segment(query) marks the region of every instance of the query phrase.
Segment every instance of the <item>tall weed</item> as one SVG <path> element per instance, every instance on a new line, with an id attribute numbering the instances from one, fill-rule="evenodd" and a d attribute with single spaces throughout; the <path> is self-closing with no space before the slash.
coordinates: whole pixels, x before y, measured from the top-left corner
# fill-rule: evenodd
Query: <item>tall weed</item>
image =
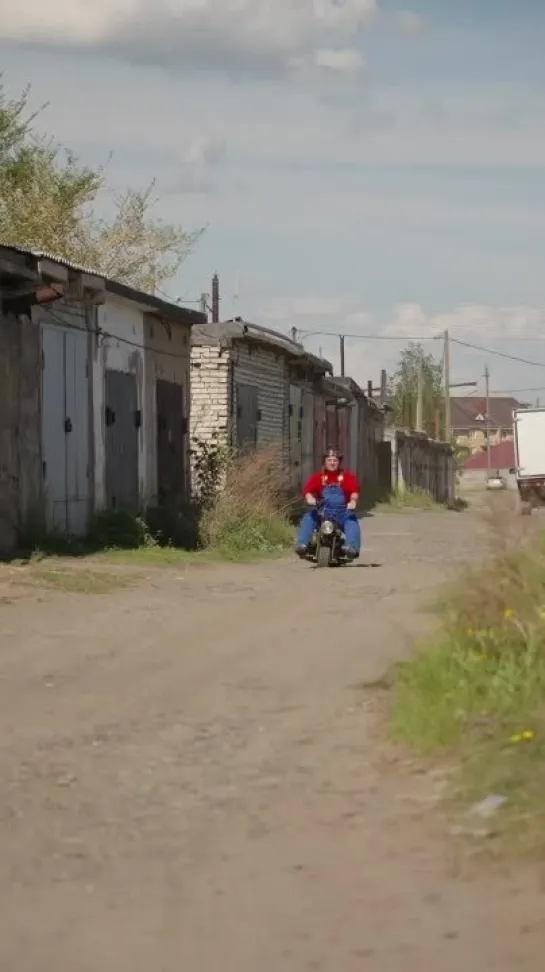
<path id="1" fill-rule="evenodd" d="M 201 535 L 204 545 L 215 547 L 226 556 L 237 559 L 247 553 L 270 553 L 286 549 L 292 541 L 292 530 L 288 522 L 289 500 L 288 492 L 289 476 L 285 469 L 280 449 L 271 446 L 247 455 L 234 456 L 227 461 L 224 474 L 224 486 L 217 494 L 210 508 L 204 512 L 201 528 Z"/>

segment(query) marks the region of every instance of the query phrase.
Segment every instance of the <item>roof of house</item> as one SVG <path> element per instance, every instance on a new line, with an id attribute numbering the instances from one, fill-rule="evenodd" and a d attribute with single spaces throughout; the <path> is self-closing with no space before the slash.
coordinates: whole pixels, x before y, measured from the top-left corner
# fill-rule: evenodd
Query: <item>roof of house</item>
<path id="1" fill-rule="evenodd" d="M 467 458 L 463 464 L 463 469 L 468 471 L 473 470 L 482 470 L 487 469 L 489 464 L 492 470 L 501 470 L 510 469 L 515 466 L 515 460 L 514 441 L 510 438 L 490 447 L 490 459 L 488 459 L 486 450 L 474 454 Z"/>
<path id="2" fill-rule="evenodd" d="M 234 341 L 243 340 L 263 345 L 281 352 L 294 359 L 308 362 L 321 374 L 332 373 L 333 367 L 330 362 L 307 351 L 304 346 L 282 333 L 266 327 L 248 322 L 240 317 L 218 323 L 203 323 L 192 329 L 192 345 L 197 346 L 216 345 L 227 346 Z"/>
<path id="3" fill-rule="evenodd" d="M 94 277 L 104 282 L 105 289 L 112 294 L 139 304 L 143 309 L 161 316 L 173 321 L 191 326 L 196 326 L 205 320 L 204 315 L 196 310 L 183 307 L 173 302 L 148 293 L 108 277 L 96 270 L 72 262 L 66 259 L 41 250 L 29 249 L 4 244 L 0 244 L 0 256 L 10 258 L 16 257 L 23 258 L 24 262 L 19 261 L 22 272 L 31 270 L 40 273 L 40 261 L 49 261 L 74 272 Z M 17 273 L 17 261 L 13 270 Z"/>
<path id="4" fill-rule="evenodd" d="M 464 397 L 451 397 L 451 422 L 453 429 L 469 429 L 486 427 L 486 399 L 482 397 L 468 396 Z M 490 396 L 489 401 L 489 421 L 492 426 L 506 428 L 511 427 L 513 423 L 512 413 L 516 409 L 524 406 L 512 397 Z"/>

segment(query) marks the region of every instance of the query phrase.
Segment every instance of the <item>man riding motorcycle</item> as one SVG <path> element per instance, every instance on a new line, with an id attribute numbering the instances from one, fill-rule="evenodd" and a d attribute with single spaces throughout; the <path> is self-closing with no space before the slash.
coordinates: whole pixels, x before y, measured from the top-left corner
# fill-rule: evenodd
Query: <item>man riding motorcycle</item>
<path id="1" fill-rule="evenodd" d="M 345 555 L 352 560 L 359 558 L 361 543 L 361 535 L 359 522 L 355 512 L 360 490 L 358 479 L 354 473 L 342 468 L 342 455 L 337 449 L 329 448 L 324 455 L 323 468 L 311 475 L 303 487 L 303 495 L 310 508 L 303 516 L 299 526 L 295 548 L 298 555 L 303 558 L 307 555 L 314 533 L 320 522 L 319 512 L 317 508 L 319 504 L 335 511 L 338 522 L 345 535 Z"/>

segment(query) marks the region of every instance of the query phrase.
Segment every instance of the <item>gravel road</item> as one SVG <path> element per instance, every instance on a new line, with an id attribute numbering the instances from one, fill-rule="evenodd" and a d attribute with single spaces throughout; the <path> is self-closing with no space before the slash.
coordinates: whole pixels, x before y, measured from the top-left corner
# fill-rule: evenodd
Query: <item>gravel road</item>
<path id="1" fill-rule="evenodd" d="M 130 587 L 99 595 L 30 591 L 24 597 L 0 600 L 0 727 L 3 742 L 0 758 L 0 968 L 10 972 L 395 972 L 486 972 L 542 972 L 545 940 L 545 896 L 536 870 L 505 875 L 459 867 L 433 806 L 440 794 L 441 777 L 413 772 L 404 757 L 396 758 L 377 733 L 377 696 L 361 689 L 361 682 L 379 677 L 428 621 L 421 608 L 450 569 L 483 546 L 476 515 L 441 513 L 377 514 L 364 521 L 366 548 L 363 562 L 341 571 L 317 571 L 292 559 L 258 564 L 150 569 Z"/>

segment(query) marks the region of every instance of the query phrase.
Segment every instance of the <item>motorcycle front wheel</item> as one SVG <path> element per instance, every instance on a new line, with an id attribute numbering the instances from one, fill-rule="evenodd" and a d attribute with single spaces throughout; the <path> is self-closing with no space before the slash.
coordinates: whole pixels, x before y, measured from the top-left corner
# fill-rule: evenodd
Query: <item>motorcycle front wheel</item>
<path id="1" fill-rule="evenodd" d="M 330 566 L 332 558 L 332 548 L 329 546 L 320 544 L 317 551 L 317 566 L 321 568 Z"/>

